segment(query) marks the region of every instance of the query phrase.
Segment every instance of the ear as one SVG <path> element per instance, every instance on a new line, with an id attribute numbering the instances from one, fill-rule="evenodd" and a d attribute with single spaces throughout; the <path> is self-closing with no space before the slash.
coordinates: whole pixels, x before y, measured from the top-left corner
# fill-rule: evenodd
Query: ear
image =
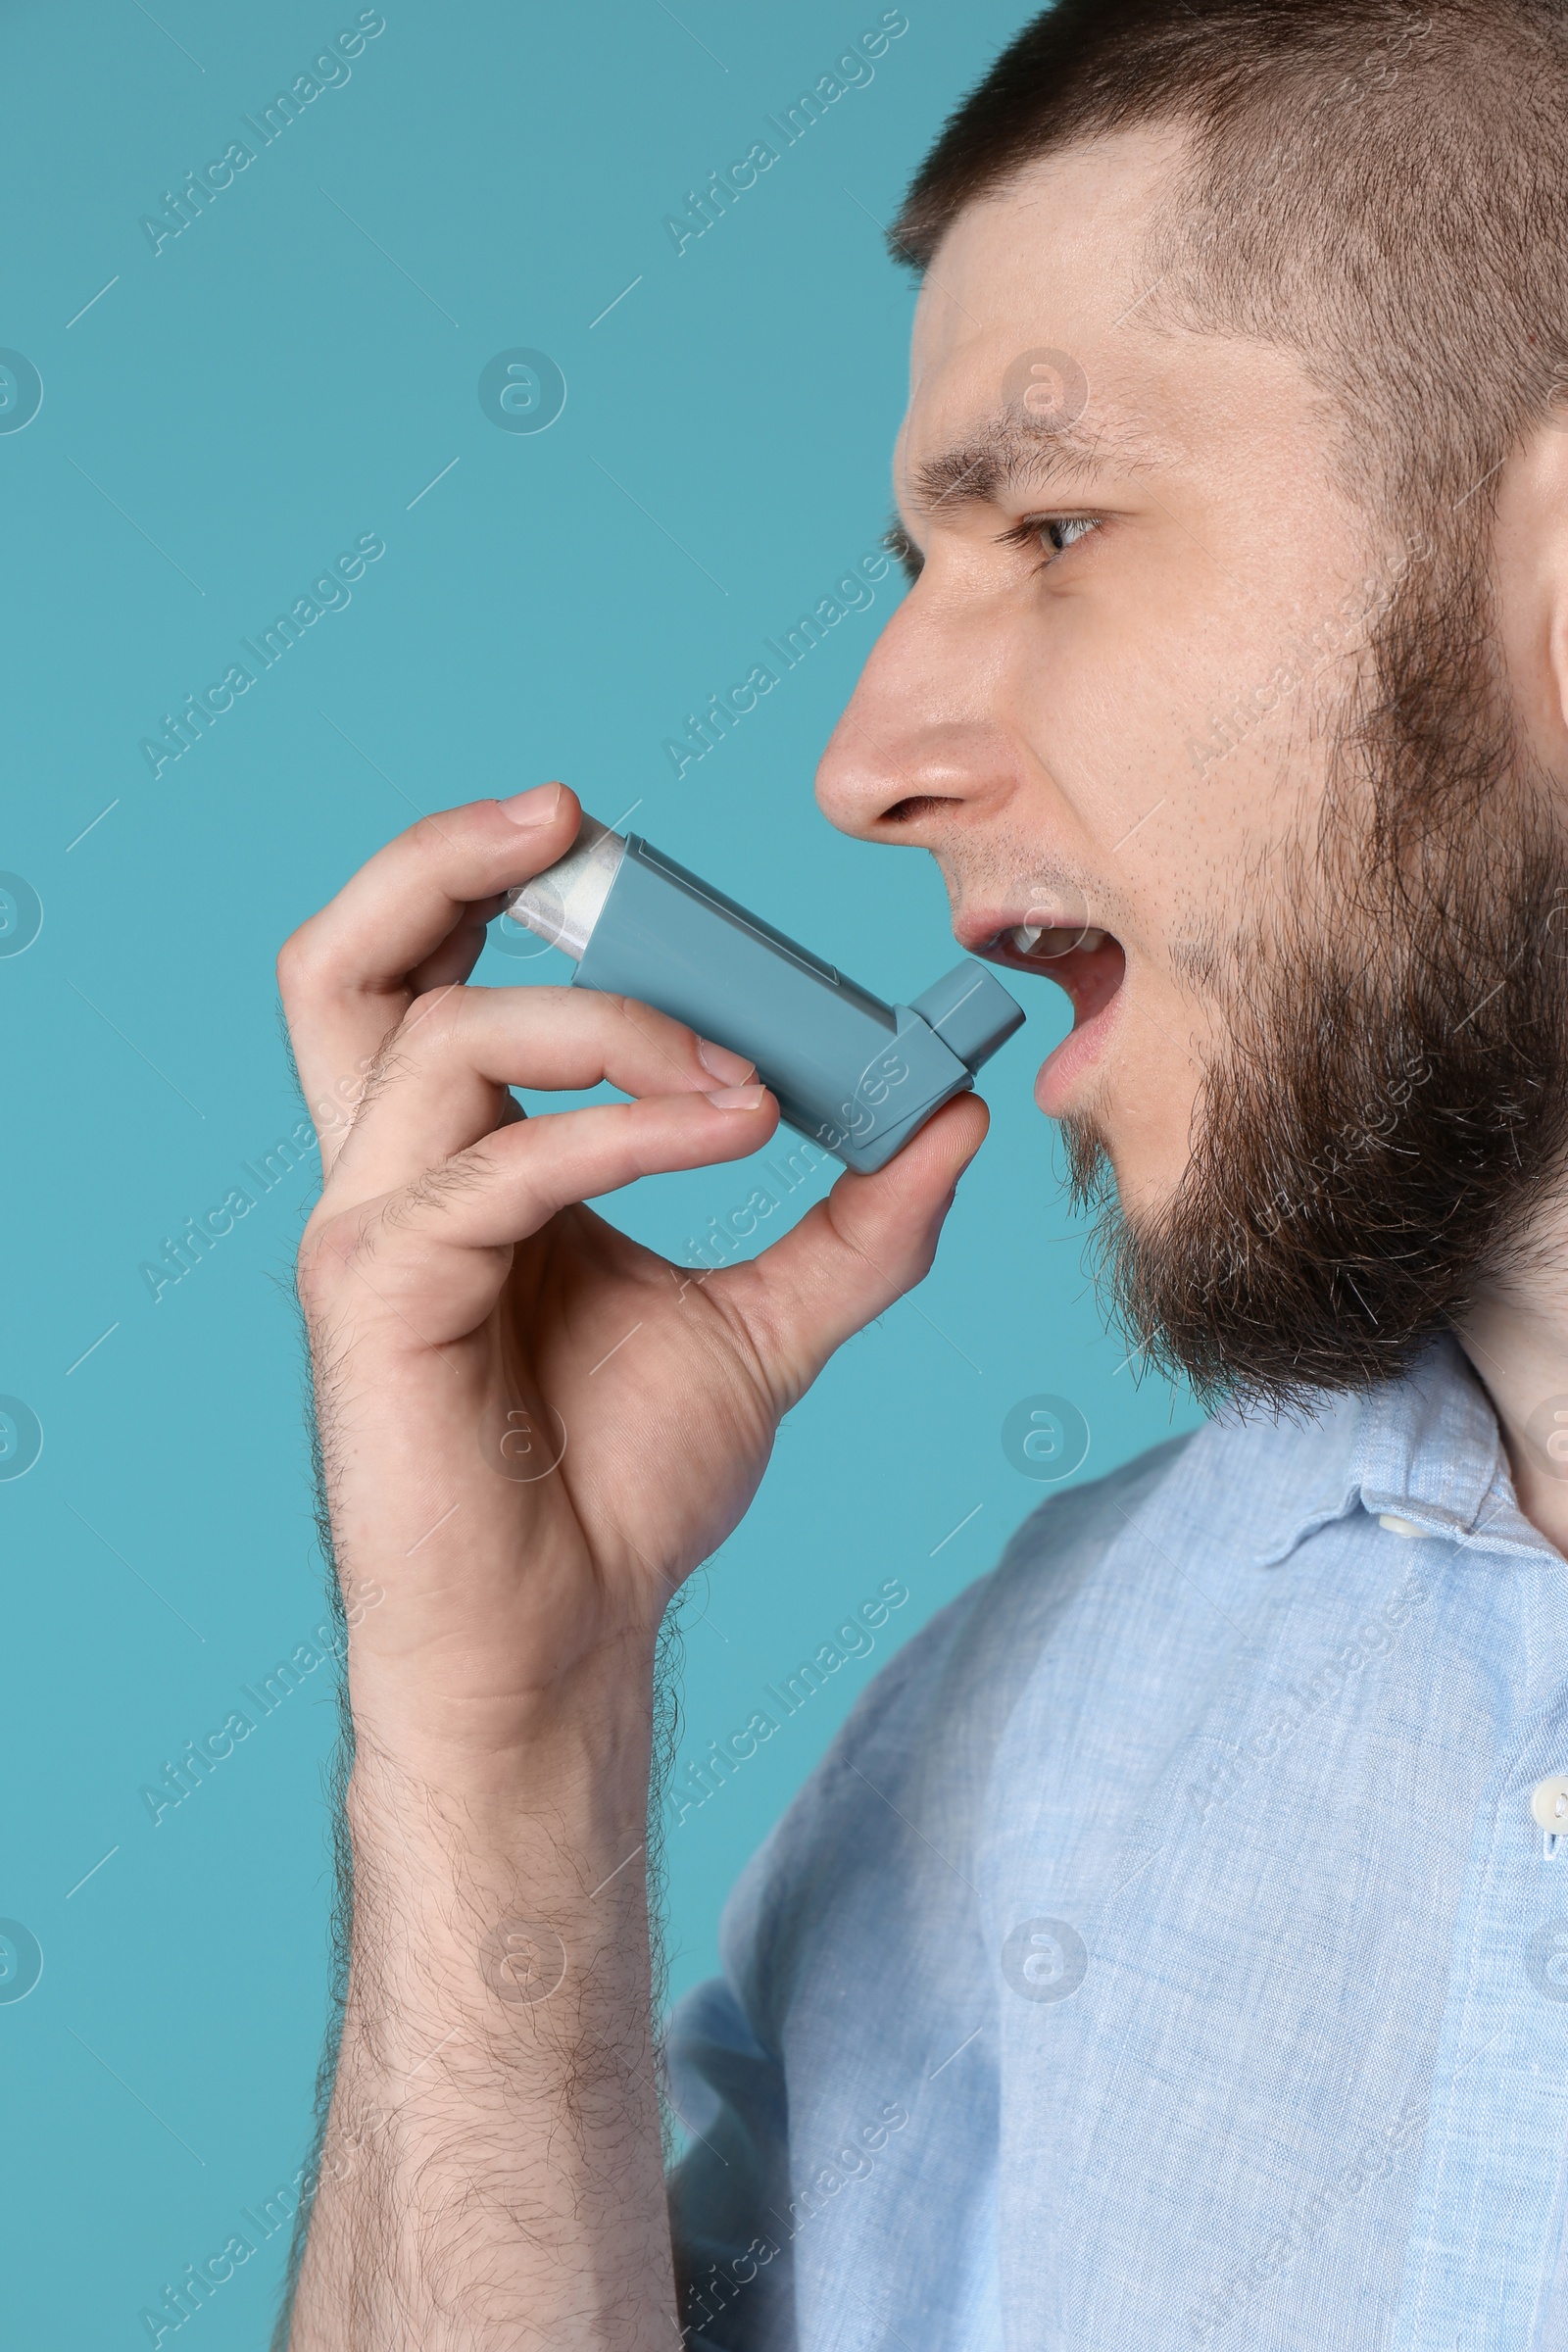
<path id="1" fill-rule="evenodd" d="M 1565 407 L 1537 428 L 1506 462 L 1496 502 L 1494 573 L 1505 665 L 1528 745 L 1548 771 L 1568 789 L 1568 411 Z"/>

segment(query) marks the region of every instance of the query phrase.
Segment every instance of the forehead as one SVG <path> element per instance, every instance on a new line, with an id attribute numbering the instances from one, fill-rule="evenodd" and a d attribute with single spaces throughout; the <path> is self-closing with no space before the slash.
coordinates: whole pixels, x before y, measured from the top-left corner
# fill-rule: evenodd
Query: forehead
<path id="1" fill-rule="evenodd" d="M 1158 231 L 1178 185 L 1185 145 L 1177 132 L 1139 130 L 1088 141 L 1035 163 L 1004 192 L 964 207 L 941 243 L 922 281 L 912 335 L 909 407 L 900 438 L 898 490 L 915 512 L 928 506 L 960 471 L 984 492 L 983 449 L 996 452 L 999 478 L 1016 479 L 1048 464 L 1053 476 L 1164 468 L 1226 450 L 1238 463 L 1291 437 L 1298 455 L 1312 396 L 1299 363 L 1276 347 L 1180 328 L 1156 306 L 1170 250 Z"/>
<path id="2" fill-rule="evenodd" d="M 933 361 L 975 328 L 1050 299 L 1063 321 L 1102 330 L 1138 289 L 1145 252 L 1163 203 L 1173 192 L 1185 151 L 1181 137 L 1170 131 L 1137 130 L 1083 141 L 1032 163 L 1000 192 L 965 205 L 944 236 L 923 282 L 916 322 L 916 342 Z"/>

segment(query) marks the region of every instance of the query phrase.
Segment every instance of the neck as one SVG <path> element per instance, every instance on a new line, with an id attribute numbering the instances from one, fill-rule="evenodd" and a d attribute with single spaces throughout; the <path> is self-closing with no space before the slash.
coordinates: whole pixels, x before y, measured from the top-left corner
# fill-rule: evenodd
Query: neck
<path id="1" fill-rule="evenodd" d="M 1458 1338 L 1496 1409 L 1521 1511 L 1558 1550 L 1568 1556 L 1568 1239 L 1562 1248 L 1525 1276 L 1487 1287 L 1458 1330 Z"/>

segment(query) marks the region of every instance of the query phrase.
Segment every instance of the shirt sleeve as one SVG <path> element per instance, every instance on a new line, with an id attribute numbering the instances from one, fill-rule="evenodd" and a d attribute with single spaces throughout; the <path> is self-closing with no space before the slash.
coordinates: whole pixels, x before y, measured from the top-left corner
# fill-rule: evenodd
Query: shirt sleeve
<path id="1" fill-rule="evenodd" d="M 980 1587 L 973 1587 L 920 1630 L 892 1659 L 858 1701 L 824 1759 L 743 1874 L 727 1903 L 720 1933 L 724 1976 L 699 1985 L 675 2006 L 665 2037 L 668 2097 L 691 2141 L 670 2180 L 670 2215 L 681 2317 L 692 2352 L 797 2352 L 792 2173 L 802 2156 L 792 2141 L 790 2052 L 810 2071 L 823 2052 L 814 2010 L 800 1988 L 844 1941 L 846 1909 L 864 1893 L 865 1807 L 881 1805 L 855 1765 L 884 1750 L 924 1745 L 935 1686 Z M 806 2086 L 795 2081 L 798 2107 Z"/>
<path id="2" fill-rule="evenodd" d="M 670 2210 L 680 2314 L 692 2352 L 788 2352 L 795 2342 L 792 2269 L 786 2230 L 769 2216 L 787 2210 L 789 2162 L 787 2103 L 782 2062 L 761 2047 L 730 1984 L 720 1978 L 700 1985 L 676 2006 L 667 2035 L 666 2054 L 671 2103 L 690 2135 L 690 2146 L 670 2179 Z"/>
<path id="3" fill-rule="evenodd" d="M 1116 1493 L 1086 1487 L 1050 1498 L 1014 1532 L 997 1568 L 930 1618 L 886 1662 L 732 1891 L 719 1933 L 722 1977 L 695 1988 L 674 2009 L 664 2042 L 669 2097 L 690 2137 L 670 2181 L 671 2228 L 683 2325 L 693 2352 L 795 2352 L 845 2339 L 845 2310 L 873 2278 L 893 2278 L 911 2312 L 935 2295 L 953 2323 L 944 2342 L 993 2343 L 997 2154 L 1001 2141 L 997 1923 L 986 1910 L 990 1848 L 1014 1793 L 994 1788 L 995 1761 L 1016 1707 L 1058 1637 L 1074 1660 L 1085 1654 L 1073 1615 L 1127 1523 Z M 1184 1438 L 1140 1465 L 1140 1480 L 1163 1477 Z M 1092 1619 L 1119 1642 L 1123 1618 L 1101 1607 Z"/>

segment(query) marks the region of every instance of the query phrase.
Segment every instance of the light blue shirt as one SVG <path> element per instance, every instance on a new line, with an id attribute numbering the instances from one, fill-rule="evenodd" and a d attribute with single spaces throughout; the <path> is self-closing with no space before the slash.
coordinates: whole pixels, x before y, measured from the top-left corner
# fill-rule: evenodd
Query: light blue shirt
<path id="1" fill-rule="evenodd" d="M 1454 1347 L 1440 1344 L 1409 1379 L 1298 1424 L 1212 1425 L 1035 1512 L 993 1572 L 925 1628 L 884 1671 L 731 1898 L 723 1937 L 725 1975 L 680 2004 L 669 2043 L 675 2101 L 694 2137 L 672 2183 L 677 2251 L 694 2281 L 690 2340 L 727 2352 L 1564 2352 L 1568 2345 L 1568 1837 L 1549 1854 L 1531 1792 L 1568 1766 L 1568 1565 L 1518 1511 L 1492 1408 Z"/>

